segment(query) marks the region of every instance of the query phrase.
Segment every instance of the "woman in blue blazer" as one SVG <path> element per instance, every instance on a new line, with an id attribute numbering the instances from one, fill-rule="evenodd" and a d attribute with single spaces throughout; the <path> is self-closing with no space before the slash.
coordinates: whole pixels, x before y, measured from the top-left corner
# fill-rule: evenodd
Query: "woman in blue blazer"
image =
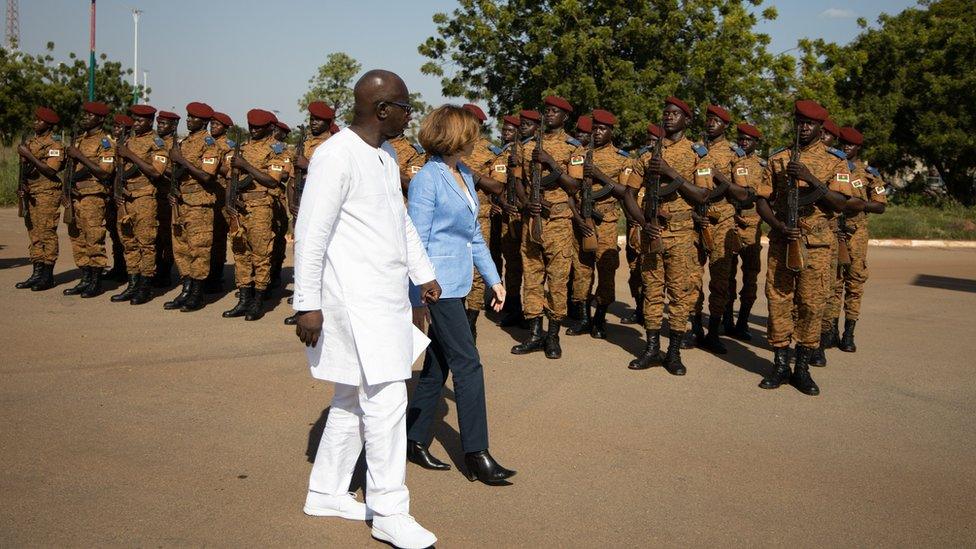
<path id="1" fill-rule="evenodd" d="M 430 455 L 431 426 L 449 369 L 453 378 L 461 439 L 469 481 L 480 480 L 487 484 L 502 484 L 515 473 L 499 465 L 488 452 L 488 433 L 483 370 L 463 302 L 472 287 L 473 268 L 477 268 L 485 282 L 493 291 L 492 308 L 500 312 L 505 298 L 505 291 L 482 235 L 477 216 L 479 205 L 470 170 L 459 159 L 470 154 L 480 133 L 480 121 L 466 109 L 451 105 L 445 105 L 436 109 L 423 120 L 419 136 L 420 143 L 433 157 L 410 181 L 408 212 L 432 263 L 442 292 L 439 301 L 427 305 L 430 316 L 429 335 L 431 342 L 426 352 L 422 373 L 413 393 L 407 416 L 407 459 L 428 469 L 445 470 L 451 467 Z M 419 293 L 412 287 L 411 297 L 414 306 L 420 306 Z"/>

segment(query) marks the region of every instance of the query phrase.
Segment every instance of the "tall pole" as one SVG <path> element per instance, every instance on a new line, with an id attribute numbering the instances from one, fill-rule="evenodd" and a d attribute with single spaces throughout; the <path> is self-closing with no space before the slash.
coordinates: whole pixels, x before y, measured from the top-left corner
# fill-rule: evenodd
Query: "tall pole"
<path id="1" fill-rule="evenodd" d="M 137 103 L 139 98 L 138 87 L 138 31 L 139 17 L 143 12 L 137 9 L 133 9 L 132 12 L 134 23 L 134 55 L 133 78 L 133 104 Z"/>
<path id="2" fill-rule="evenodd" d="M 147 70 L 143 70 L 143 80 L 142 84 L 143 90 L 143 96 L 148 100 L 147 92 L 148 88 L 148 75 L 149 71 Z"/>
<path id="3" fill-rule="evenodd" d="M 89 101 L 93 101 L 95 96 L 95 52 L 96 30 L 96 0 L 91 0 L 90 9 L 90 48 L 89 71 L 89 76 L 88 97 Z"/>

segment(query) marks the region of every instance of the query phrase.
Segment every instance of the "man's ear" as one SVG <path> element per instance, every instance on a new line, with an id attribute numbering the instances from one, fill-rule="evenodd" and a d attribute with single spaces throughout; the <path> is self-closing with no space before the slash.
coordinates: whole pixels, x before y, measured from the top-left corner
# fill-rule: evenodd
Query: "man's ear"
<path id="1" fill-rule="evenodd" d="M 389 116 L 390 110 L 390 105 L 385 102 L 380 102 L 377 106 L 375 111 L 377 119 L 381 120 L 385 120 Z"/>

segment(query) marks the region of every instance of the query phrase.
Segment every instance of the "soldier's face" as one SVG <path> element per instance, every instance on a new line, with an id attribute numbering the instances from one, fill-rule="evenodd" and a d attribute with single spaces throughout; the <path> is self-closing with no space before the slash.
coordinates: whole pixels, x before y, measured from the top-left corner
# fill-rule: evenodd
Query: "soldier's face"
<path id="1" fill-rule="evenodd" d="M 548 128 L 557 128 L 561 127 L 565 124 L 567 117 L 567 113 L 559 108 L 551 105 L 547 105 L 544 114 L 546 124 Z"/>
<path id="2" fill-rule="evenodd" d="M 133 128 L 134 132 L 138 135 L 142 135 L 150 131 L 152 127 L 153 121 L 153 117 L 135 116 L 133 117 L 134 121 Z"/>
<path id="3" fill-rule="evenodd" d="M 206 126 L 207 120 L 193 116 L 188 114 L 186 121 L 187 129 L 192 132 L 198 131 L 199 130 Z"/>
<path id="4" fill-rule="evenodd" d="M 501 132 L 501 136 L 504 142 L 508 143 L 514 141 L 517 137 L 519 129 L 513 124 L 505 123 L 502 127 Z"/>
<path id="5" fill-rule="evenodd" d="M 167 136 L 176 131 L 177 125 L 177 121 L 170 118 L 157 119 L 157 133 L 162 136 Z"/>
<path id="6" fill-rule="evenodd" d="M 113 123 L 112 130 L 112 136 L 118 139 L 124 134 L 125 130 L 125 126 L 120 123 Z"/>
<path id="7" fill-rule="evenodd" d="M 727 123 L 716 115 L 712 114 L 707 116 L 705 124 L 705 129 L 709 137 L 713 138 L 722 135 L 725 131 L 727 127 Z"/>
<path id="8" fill-rule="evenodd" d="M 738 133 L 737 142 L 738 146 L 746 152 L 746 154 L 751 154 L 756 148 L 758 144 L 758 140 L 751 136 L 742 133 Z"/>
<path id="9" fill-rule="evenodd" d="M 87 111 L 83 111 L 79 123 L 81 128 L 86 131 L 90 130 L 100 125 L 103 119 L 103 117 L 97 115 Z"/>
<path id="10" fill-rule="evenodd" d="M 275 130 L 275 138 L 280 141 L 284 141 L 286 138 L 289 132 L 288 132 L 281 128 L 276 127 Z"/>
<path id="11" fill-rule="evenodd" d="M 613 127 L 605 124 L 594 122 L 592 128 L 592 137 L 594 141 L 594 146 L 601 147 L 605 145 L 611 141 L 613 133 Z"/>
<path id="12" fill-rule="evenodd" d="M 653 134 L 648 134 L 646 143 L 648 147 L 652 147 L 650 148 L 656 147 L 658 140 L 659 140 L 657 136 Z"/>
<path id="13" fill-rule="evenodd" d="M 225 134 L 227 129 L 225 125 L 220 122 L 216 120 L 211 120 L 210 125 L 210 132 L 213 137 L 219 137 Z"/>
<path id="14" fill-rule="evenodd" d="M 833 145 L 835 140 L 835 136 L 825 129 L 821 129 L 821 139 L 824 144 L 828 147 Z"/>
<path id="15" fill-rule="evenodd" d="M 318 135 L 326 131 L 331 126 L 331 121 L 324 120 L 313 116 L 310 119 L 309 127 L 313 135 Z"/>
<path id="16" fill-rule="evenodd" d="M 535 134 L 538 128 L 538 123 L 532 120 L 524 118 L 520 120 L 520 137 L 525 138 L 530 137 Z"/>
<path id="17" fill-rule="evenodd" d="M 34 119 L 33 129 L 36 134 L 42 134 L 49 130 L 53 126 L 46 121 L 38 119 Z"/>
<path id="18" fill-rule="evenodd" d="M 682 109 L 672 104 L 668 104 L 664 109 L 662 115 L 662 126 L 669 135 L 684 130 L 688 124 L 688 117 Z"/>
<path id="19" fill-rule="evenodd" d="M 270 124 L 259 126 L 249 125 L 249 135 L 252 140 L 259 140 L 263 139 L 271 134 L 272 128 Z"/>
<path id="20" fill-rule="evenodd" d="M 795 124 L 801 144 L 809 144 L 815 139 L 820 138 L 822 130 L 821 123 L 802 116 L 797 116 L 795 119 Z"/>
<path id="21" fill-rule="evenodd" d="M 583 146 L 588 146 L 591 138 L 591 133 L 578 130 L 576 134 L 576 138 Z"/>
<path id="22" fill-rule="evenodd" d="M 856 159 L 858 155 L 860 150 L 860 146 L 842 141 L 840 147 L 841 149 L 849 159 Z"/>

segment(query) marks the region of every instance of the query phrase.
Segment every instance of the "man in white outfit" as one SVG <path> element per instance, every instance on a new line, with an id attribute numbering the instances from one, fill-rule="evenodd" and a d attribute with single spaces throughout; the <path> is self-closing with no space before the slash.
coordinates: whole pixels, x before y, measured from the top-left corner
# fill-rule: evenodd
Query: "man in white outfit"
<path id="1" fill-rule="evenodd" d="M 335 516 L 355 520 L 373 519 L 372 536 L 404 549 L 429 547 L 437 538 L 409 516 L 409 492 L 405 485 L 406 445 L 405 416 L 407 401 L 405 380 L 411 377 L 411 365 L 429 342 L 413 325 L 407 284 L 419 284 L 427 301 L 436 301 L 441 292 L 429 260 L 403 204 L 398 165 L 386 140 L 397 136 L 410 119 L 408 88 L 396 74 L 377 70 L 366 73 L 355 85 L 354 123 L 314 150 L 295 229 L 295 290 L 293 307 L 298 313 L 296 332 L 306 347 L 312 376 L 335 382 L 335 393 L 310 478 L 304 513 L 316 516 Z M 367 467 L 366 504 L 359 503 L 348 491 L 353 469 L 365 443 Z"/>

